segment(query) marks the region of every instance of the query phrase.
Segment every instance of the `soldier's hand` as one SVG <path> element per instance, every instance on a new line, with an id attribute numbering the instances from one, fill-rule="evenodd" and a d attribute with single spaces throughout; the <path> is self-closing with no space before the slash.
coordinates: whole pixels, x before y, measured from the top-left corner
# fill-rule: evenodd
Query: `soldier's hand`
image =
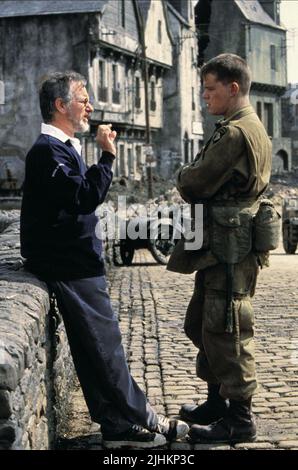
<path id="1" fill-rule="evenodd" d="M 97 143 L 99 144 L 103 151 L 107 151 L 111 153 L 116 156 L 116 152 L 115 139 L 117 134 L 116 131 L 112 131 L 112 124 L 104 124 L 98 126 L 97 134 L 96 139 Z"/>

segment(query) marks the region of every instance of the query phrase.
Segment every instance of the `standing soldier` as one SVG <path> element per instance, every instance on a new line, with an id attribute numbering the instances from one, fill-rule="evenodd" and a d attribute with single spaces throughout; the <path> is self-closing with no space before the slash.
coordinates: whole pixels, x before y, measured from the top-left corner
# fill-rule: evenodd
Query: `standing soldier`
<path id="1" fill-rule="evenodd" d="M 199 350 L 197 357 L 197 376 L 208 383 L 208 400 L 199 406 L 183 405 L 180 411 L 181 416 L 194 424 L 189 433 L 192 442 L 242 442 L 256 440 L 256 425 L 251 411 L 252 397 L 257 388 L 254 351 L 254 321 L 251 299 L 254 293 L 258 271 L 265 257 L 255 252 L 252 243 L 252 220 L 260 205 L 259 199 L 269 183 L 271 164 L 271 143 L 264 128 L 249 101 L 249 92 L 251 83 L 250 70 L 243 59 L 233 54 L 221 54 L 204 65 L 201 71 L 204 89 L 203 96 L 210 114 L 224 116 L 223 120 L 217 122 L 213 135 L 192 163 L 184 166 L 178 172 L 177 187 L 184 200 L 192 205 L 192 214 L 196 203 L 204 205 L 204 246 L 198 251 L 188 251 L 183 239 L 177 244 L 168 265 L 169 270 L 184 273 L 197 271 L 194 292 L 186 313 L 184 331 Z"/>

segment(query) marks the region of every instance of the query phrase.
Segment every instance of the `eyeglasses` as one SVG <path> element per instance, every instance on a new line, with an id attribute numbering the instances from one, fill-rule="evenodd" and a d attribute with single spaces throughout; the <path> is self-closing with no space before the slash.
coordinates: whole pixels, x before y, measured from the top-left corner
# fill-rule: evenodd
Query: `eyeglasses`
<path id="1" fill-rule="evenodd" d="M 89 103 L 92 107 L 92 101 L 94 101 L 87 98 L 84 99 L 74 99 L 74 101 L 82 104 L 86 107 Z"/>

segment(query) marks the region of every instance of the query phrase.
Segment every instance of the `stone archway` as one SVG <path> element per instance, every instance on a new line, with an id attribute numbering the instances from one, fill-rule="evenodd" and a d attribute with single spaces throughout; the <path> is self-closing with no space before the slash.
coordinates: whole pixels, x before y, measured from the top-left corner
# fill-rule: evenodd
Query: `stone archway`
<path id="1" fill-rule="evenodd" d="M 285 150 L 281 149 L 275 154 L 276 165 L 280 167 L 279 169 L 283 171 L 289 171 L 289 158 L 288 154 Z"/>

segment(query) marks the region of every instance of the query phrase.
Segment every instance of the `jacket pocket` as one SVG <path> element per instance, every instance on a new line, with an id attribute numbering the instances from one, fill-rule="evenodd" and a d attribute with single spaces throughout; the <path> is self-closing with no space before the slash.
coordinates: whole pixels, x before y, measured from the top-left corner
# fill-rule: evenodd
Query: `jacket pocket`
<path id="1" fill-rule="evenodd" d="M 237 207 L 212 207 L 211 229 L 210 240 L 212 253 L 217 257 L 220 262 L 233 264 L 238 263 L 251 251 L 252 241 L 252 216 L 249 212 L 244 210 L 240 211 Z"/>

